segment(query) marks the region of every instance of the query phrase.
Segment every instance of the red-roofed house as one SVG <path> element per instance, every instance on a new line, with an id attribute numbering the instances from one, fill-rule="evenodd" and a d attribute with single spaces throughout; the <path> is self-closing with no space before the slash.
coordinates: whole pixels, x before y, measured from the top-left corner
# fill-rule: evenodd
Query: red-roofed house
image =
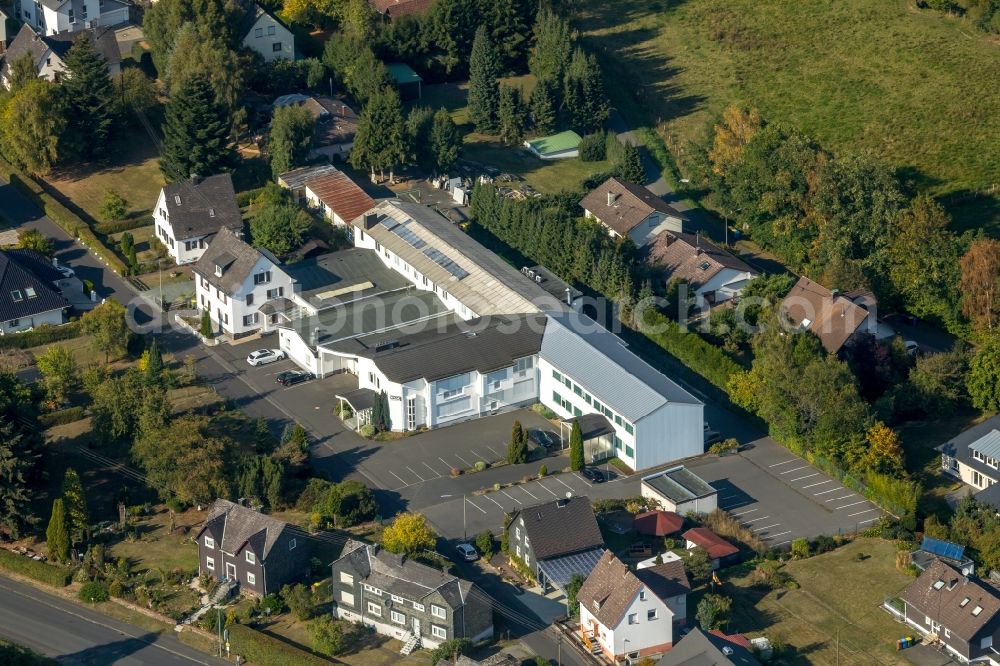
<path id="1" fill-rule="evenodd" d="M 306 199 L 310 205 L 318 208 L 335 224 L 345 226 L 371 208 L 375 206 L 375 201 L 359 186 L 344 173 L 337 171 L 319 176 L 306 182 L 304 191 Z"/>
<path id="2" fill-rule="evenodd" d="M 714 569 L 718 568 L 722 565 L 730 564 L 738 553 L 739 549 L 722 538 L 706 527 L 697 527 L 687 531 L 682 535 L 686 542 L 686 548 L 690 550 L 696 548 L 700 548 L 706 551 Z"/>
<path id="3" fill-rule="evenodd" d="M 709 630 L 709 633 L 728 642 L 741 647 L 747 650 L 751 650 L 752 645 L 749 639 L 742 634 L 737 633 L 737 634 L 728 635 L 717 629 Z"/>
<path id="4" fill-rule="evenodd" d="M 676 513 L 665 511 L 655 510 L 636 515 L 633 521 L 633 526 L 640 534 L 644 534 L 662 537 L 678 532 L 683 526 L 684 522 L 684 518 Z"/>
<path id="5" fill-rule="evenodd" d="M 402 16 L 422 14 L 430 7 L 432 0 L 370 0 L 371 7 L 379 14 L 391 20 Z"/>

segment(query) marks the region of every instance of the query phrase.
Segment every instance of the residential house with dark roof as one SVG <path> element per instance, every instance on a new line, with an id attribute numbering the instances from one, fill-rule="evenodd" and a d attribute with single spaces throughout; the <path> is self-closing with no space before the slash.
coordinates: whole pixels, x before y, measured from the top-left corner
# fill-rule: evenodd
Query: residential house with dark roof
<path id="1" fill-rule="evenodd" d="M 283 269 L 279 260 L 266 249 L 254 247 L 243 241 L 238 234 L 223 225 L 218 231 L 192 269 L 196 284 L 196 298 L 198 309 L 208 312 L 215 329 L 236 339 L 262 330 L 267 330 L 270 324 L 278 322 L 275 314 L 264 310 L 263 306 L 275 300 L 290 297 L 294 291 L 293 281 Z"/>
<path id="2" fill-rule="evenodd" d="M 781 314 L 791 327 L 804 331 L 808 330 L 817 336 L 828 353 L 836 354 L 855 336 L 869 333 L 880 339 L 891 337 L 894 333 L 891 328 L 878 322 L 876 316 L 877 304 L 871 292 L 860 290 L 842 293 L 828 289 L 806 277 L 801 277 L 786 296 L 780 307 Z"/>
<path id="3" fill-rule="evenodd" d="M 332 588 L 334 613 L 338 618 L 361 623 L 375 629 L 378 633 L 398 639 L 404 643 L 402 653 L 407 654 L 418 646 L 432 648 L 447 640 L 464 638 L 476 642 L 493 636 L 492 607 L 490 600 L 475 584 L 404 556 L 388 552 L 378 546 L 349 540 L 340 558 L 332 564 Z"/>
<path id="4" fill-rule="evenodd" d="M 44 325 L 58 325 L 63 323 L 70 304 L 61 294 L 55 284 L 62 276 L 40 255 L 30 250 L 0 251 L 0 335 L 27 330 Z"/>
<path id="5" fill-rule="evenodd" d="M 685 218 L 681 213 L 643 186 L 627 182 L 611 177 L 586 195 L 580 202 L 586 217 L 597 221 L 603 225 L 613 237 L 629 237 L 638 247 L 647 244 L 663 231 L 682 232 Z"/>
<path id="6" fill-rule="evenodd" d="M 305 182 L 304 191 L 306 201 L 312 206 L 316 208 L 335 225 L 347 229 L 350 222 L 375 205 L 375 201 L 356 183 L 345 172 L 337 171 L 317 176 Z"/>
<path id="7" fill-rule="evenodd" d="M 695 627 L 657 662 L 657 666 L 760 666 L 760 662 L 751 651 L 746 638 L 741 635 L 728 636 L 717 630 L 703 632 L 699 627 Z"/>
<path id="8" fill-rule="evenodd" d="M 76 32 L 98 27 L 114 26 L 130 21 L 130 3 L 125 0 L 20 0 L 15 12 L 17 18 L 43 35 L 52 35 Z"/>
<path id="9" fill-rule="evenodd" d="M 735 563 L 739 553 L 739 549 L 718 535 L 710 529 L 705 527 L 697 527 L 687 530 L 682 536 L 686 542 L 686 549 L 690 551 L 696 548 L 705 550 L 714 570 Z"/>
<path id="10" fill-rule="evenodd" d="M 580 605 L 580 627 L 582 640 L 595 654 L 600 653 L 613 663 L 658 655 L 670 650 L 679 635 L 679 630 L 687 623 L 687 597 L 690 587 L 682 561 L 673 561 L 633 571 L 609 551 L 605 551 L 576 595 Z"/>
<path id="11" fill-rule="evenodd" d="M 302 106 L 311 114 L 315 122 L 313 142 L 308 155 L 309 159 L 325 158 L 331 161 L 346 161 L 348 154 L 353 146 L 359 118 L 352 108 L 340 97 L 335 98 L 326 96 L 309 96 L 298 93 L 293 93 L 278 97 L 272 104 L 273 109 L 288 106 Z"/>
<path id="12" fill-rule="evenodd" d="M 283 585 L 293 582 L 308 574 L 311 550 L 309 541 L 295 528 L 284 522 L 254 510 L 223 499 L 218 499 L 211 507 L 205 522 L 196 536 L 199 550 L 199 573 L 209 575 L 217 580 L 238 585 L 241 592 L 259 597 L 278 592 Z"/>
<path id="13" fill-rule="evenodd" d="M 279 18 L 256 3 L 252 3 L 245 15 L 241 30 L 243 36 L 243 46 L 259 54 L 265 62 L 273 62 L 280 59 L 295 60 L 295 45 L 294 34 Z"/>
<path id="14" fill-rule="evenodd" d="M 238 234 L 242 233 L 243 225 L 241 210 L 237 204 L 231 176 L 227 173 L 204 177 L 195 174 L 186 180 L 165 185 L 161 190 L 153 215 L 156 234 L 177 264 L 192 263 L 200 258 L 221 228 L 226 228 Z"/>
<path id="15" fill-rule="evenodd" d="M 64 60 L 69 50 L 76 41 L 83 39 L 91 40 L 108 68 L 109 73 L 113 75 L 119 72 L 122 59 L 116 36 L 115 26 L 103 26 L 90 28 L 76 32 L 46 35 L 36 32 L 29 24 L 22 24 L 20 29 L 5 51 L 0 69 L 0 78 L 5 88 L 10 88 L 9 77 L 11 63 L 25 56 L 30 57 L 35 67 L 38 77 L 50 81 L 57 81 L 66 69 Z"/>
<path id="16" fill-rule="evenodd" d="M 605 552 L 604 542 L 590 500 L 585 496 L 558 499 L 514 511 L 506 530 L 508 541 L 508 553 L 517 558 L 527 566 L 543 589 L 555 587 L 563 591 L 574 575 L 588 576 Z"/>
<path id="17" fill-rule="evenodd" d="M 922 574 L 901 593 L 897 603 L 886 602 L 886 608 L 903 621 L 917 630 L 924 638 L 925 643 L 937 643 L 951 656 L 961 663 L 996 663 L 998 654 L 993 645 L 1000 645 L 1000 591 L 990 583 L 962 573 L 938 559 L 925 569 Z"/>
<path id="18" fill-rule="evenodd" d="M 1000 486 L 996 485 L 1000 478 L 1000 416 L 994 416 L 966 430 L 938 447 L 941 454 L 941 464 L 943 472 L 959 479 L 968 486 L 975 494 L 976 499 L 1000 510 Z"/>
<path id="19" fill-rule="evenodd" d="M 642 259 L 659 271 L 658 283 L 664 288 L 672 282 L 681 282 L 687 285 L 689 299 L 693 297 L 698 308 L 702 310 L 738 297 L 746 285 L 759 273 L 737 256 L 702 237 L 699 232 L 695 234 L 667 231 L 657 235 L 655 239 L 643 248 Z"/>

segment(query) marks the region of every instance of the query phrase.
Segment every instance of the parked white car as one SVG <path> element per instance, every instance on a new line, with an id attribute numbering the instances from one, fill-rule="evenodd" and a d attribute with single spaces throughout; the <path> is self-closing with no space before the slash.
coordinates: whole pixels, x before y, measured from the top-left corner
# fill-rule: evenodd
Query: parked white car
<path id="1" fill-rule="evenodd" d="M 282 360 L 287 357 L 285 352 L 277 349 L 262 349 L 251 352 L 247 357 L 247 362 L 252 366 L 256 366 L 263 365 Z"/>
<path id="2" fill-rule="evenodd" d="M 71 278 L 76 276 L 74 270 L 67 266 L 63 265 L 58 265 L 54 268 L 65 278 Z"/>

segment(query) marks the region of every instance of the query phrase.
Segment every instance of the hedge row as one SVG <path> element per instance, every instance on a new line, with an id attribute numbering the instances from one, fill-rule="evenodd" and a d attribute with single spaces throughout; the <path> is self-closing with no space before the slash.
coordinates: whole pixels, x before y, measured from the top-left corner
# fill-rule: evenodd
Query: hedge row
<path id="1" fill-rule="evenodd" d="M 231 650 L 233 655 L 239 654 L 248 662 L 258 666 L 283 666 L 287 664 L 295 664 L 305 666 L 327 666 L 332 662 L 314 655 L 275 638 L 252 629 L 244 625 L 233 624 L 228 627 Z"/>
<path id="2" fill-rule="evenodd" d="M 12 333 L 0 336 L 0 349 L 26 349 L 54 342 L 75 338 L 83 334 L 82 324 L 77 320 L 59 326 L 43 325 L 28 331 Z"/>
<path id="3" fill-rule="evenodd" d="M 40 415 L 38 419 L 40 425 L 44 428 L 76 422 L 86 417 L 86 410 L 81 406 L 75 406 L 64 409 Z"/>
<path id="4" fill-rule="evenodd" d="M 247 206 L 251 205 L 253 201 L 265 188 L 262 187 L 243 191 L 236 194 L 236 199 L 237 205 L 242 208 L 246 208 Z"/>
<path id="5" fill-rule="evenodd" d="M 56 587 L 64 587 L 70 583 L 70 570 L 43 562 L 33 560 L 29 558 L 4 549 L 0 549 L 0 568 L 26 576 L 40 582 Z"/>
<path id="6" fill-rule="evenodd" d="M 687 331 L 661 313 L 653 310 L 647 310 L 643 315 L 641 332 L 649 339 L 720 389 L 726 391 L 729 378 L 743 369 L 719 347 L 713 345 L 702 338 L 696 333 Z"/>
<path id="7" fill-rule="evenodd" d="M 151 215 L 142 215 L 137 217 L 121 220 L 109 222 L 99 222 L 95 228 L 97 232 L 106 235 L 127 231 L 146 226 L 150 226 L 154 223 Z"/>
<path id="8" fill-rule="evenodd" d="M 46 192 L 39 183 L 4 160 L 0 159 L 0 165 L 7 180 L 14 187 L 41 209 L 51 219 L 67 233 L 79 239 L 99 256 L 113 270 L 119 274 L 124 274 L 126 270 L 124 262 L 108 248 L 103 243 L 89 226 L 75 214 Z"/>

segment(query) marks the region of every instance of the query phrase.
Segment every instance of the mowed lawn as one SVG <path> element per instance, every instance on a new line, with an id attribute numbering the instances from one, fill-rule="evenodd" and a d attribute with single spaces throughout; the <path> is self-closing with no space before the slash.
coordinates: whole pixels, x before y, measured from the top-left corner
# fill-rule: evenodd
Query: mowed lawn
<path id="1" fill-rule="evenodd" d="M 984 191 L 1000 182 L 1000 43 L 959 20 L 912 8 L 907 0 L 854 0 L 795 2 L 784 0 L 734 0 L 721 4 L 712 0 L 623 0 L 613 3 L 584 0 L 577 15 L 577 27 L 605 64 L 615 102 L 645 111 L 647 122 L 659 123 L 674 154 L 683 163 L 691 141 L 703 142 L 721 111 L 733 102 L 756 105 L 766 119 L 799 127 L 830 150 L 869 150 L 904 170 L 906 175 L 938 195 L 967 190 Z M 969 225 L 1000 224 L 1000 213 L 994 201 L 979 204 L 987 219 L 961 221 Z"/>
<path id="2" fill-rule="evenodd" d="M 895 641 L 909 632 L 880 607 L 886 597 L 895 596 L 914 579 L 895 569 L 896 544 L 878 539 L 859 539 L 834 551 L 804 560 L 789 562 L 784 569 L 801 585 L 799 589 L 785 589 L 766 593 L 749 587 L 746 578 L 726 582 L 724 592 L 735 597 L 734 608 L 730 629 L 754 635 L 763 634 L 774 640 L 776 637 L 794 649 L 793 663 L 836 664 L 839 644 L 840 664 L 906 664 L 910 663 L 895 648 Z M 860 552 L 865 559 L 855 560 Z"/>

